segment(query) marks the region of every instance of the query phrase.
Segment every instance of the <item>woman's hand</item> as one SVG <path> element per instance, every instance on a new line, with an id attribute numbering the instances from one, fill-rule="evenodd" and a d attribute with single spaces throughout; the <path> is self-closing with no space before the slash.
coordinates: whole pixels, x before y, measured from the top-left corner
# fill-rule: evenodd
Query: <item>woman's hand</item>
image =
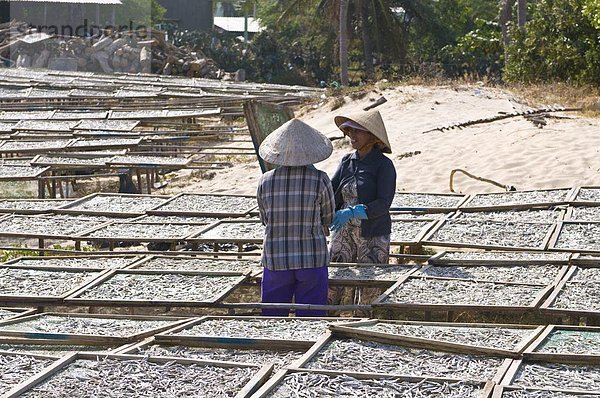
<path id="1" fill-rule="evenodd" d="M 367 219 L 366 206 L 362 204 L 358 204 L 347 208 L 336 211 L 334 216 L 333 221 L 330 227 L 333 231 L 337 231 L 343 227 L 346 223 L 352 219 Z"/>

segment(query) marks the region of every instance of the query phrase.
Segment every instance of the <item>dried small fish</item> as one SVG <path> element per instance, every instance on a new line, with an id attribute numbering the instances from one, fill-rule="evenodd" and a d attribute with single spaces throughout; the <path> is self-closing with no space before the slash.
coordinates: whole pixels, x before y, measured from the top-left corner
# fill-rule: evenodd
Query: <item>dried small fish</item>
<path id="1" fill-rule="evenodd" d="M 154 257 L 140 264 L 136 269 L 153 270 L 167 270 L 171 269 L 194 271 L 215 271 L 246 272 L 249 270 L 256 272 L 262 271 L 263 268 L 259 261 L 243 260 L 208 259 L 204 258 L 186 257 Z"/>
<path id="2" fill-rule="evenodd" d="M 383 303 L 388 304 L 400 303 L 405 304 L 441 304 L 453 306 L 460 305 L 520 306 L 526 306 L 531 305 L 537 294 L 546 287 L 542 286 L 512 285 L 498 283 L 464 280 L 419 278 L 411 277 L 405 282 L 401 284 L 386 297 Z"/>
<path id="3" fill-rule="evenodd" d="M 81 272 L 53 271 L 29 269 L 11 268 L 5 267 L 0 269 L 0 295 L 8 296 L 55 297 L 61 296 L 73 289 L 81 286 L 100 274 L 100 272 Z"/>
<path id="4" fill-rule="evenodd" d="M 20 396 L 27 397 L 101 397 L 211 397 L 219 398 L 235 396 L 250 380 L 259 369 L 254 367 L 222 367 L 194 364 L 183 364 L 173 361 L 165 363 L 152 362 L 146 359 L 119 360 L 108 358 L 97 358 L 97 360 L 77 360 L 42 382 L 34 386 Z"/>
<path id="5" fill-rule="evenodd" d="M 165 198 L 146 196 L 118 195 L 106 195 L 98 194 L 69 207 L 69 210 L 76 210 L 100 212 L 121 213 L 142 213 L 159 205 L 165 202 Z"/>
<path id="6" fill-rule="evenodd" d="M 600 331 L 572 330 L 562 330 L 558 329 L 552 331 L 545 341 L 534 351 L 544 353 L 573 354 L 594 355 L 600 355 Z"/>
<path id="7" fill-rule="evenodd" d="M 555 300 L 550 306 L 552 308 L 560 308 L 573 310 L 590 311 L 600 311 L 600 301 L 599 299 L 600 283 L 596 282 L 584 283 L 586 282 L 567 282 L 563 287 Z"/>
<path id="8" fill-rule="evenodd" d="M 569 191 L 569 189 L 553 189 L 549 190 L 525 191 L 515 191 L 496 193 L 490 193 L 476 194 L 468 203 L 464 205 L 465 208 L 476 207 L 485 207 L 511 205 L 541 204 L 554 203 L 559 203 L 564 202 Z"/>
<path id="9" fill-rule="evenodd" d="M 585 187 L 581 187 L 578 192 L 575 198 L 574 202 L 596 202 L 600 203 L 600 188 Z"/>
<path id="10" fill-rule="evenodd" d="M 265 232 L 265 228 L 258 220 L 254 222 L 223 222 L 197 236 L 199 238 L 210 240 L 211 239 L 231 239 L 232 241 L 253 240 L 263 240 Z"/>
<path id="11" fill-rule="evenodd" d="M 351 326 L 354 328 L 370 331 L 395 335 L 399 335 L 466 345 L 512 350 L 531 337 L 533 329 L 522 329 L 503 327 L 452 326 L 389 323 L 381 320 L 376 323 L 371 325 L 361 325 Z"/>
<path id="12" fill-rule="evenodd" d="M 315 341 L 328 329 L 328 325 L 344 321 L 339 319 L 330 321 L 326 320 L 296 319 L 289 318 L 285 319 L 270 318 L 238 319 L 225 318 L 221 319 L 207 319 L 189 328 L 179 331 L 174 335 L 227 337 L 246 338 L 256 338 L 286 340 L 294 340 Z"/>
<path id="13" fill-rule="evenodd" d="M 482 251 L 478 252 L 472 251 L 457 252 L 445 252 L 442 256 L 438 257 L 440 261 L 450 260 L 458 262 L 463 261 L 516 261 L 561 261 L 568 262 L 570 255 L 569 253 L 537 252 L 511 251 Z"/>
<path id="14" fill-rule="evenodd" d="M 544 264 L 546 265 L 500 266 L 433 266 L 426 269 L 418 271 L 417 275 L 422 276 L 450 278 L 470 279 L 493 282 L 514 283 L 527 283 L 532 284 L 547 285 L 553 282 L 561 270 L 562 266 L 558 265 Z"/>
<path id="15" fill-rule="evenodd" d="M 558 391 L 542 390 L 504 390 L 502 394 L 501 398 L 595 398 L 600 396 L 600 395 L 590 394 L 582 395 L 575 393 L 562 392 Z"/>
<path id="16" fill-rule="evenodd" d="M 556 243 L 554 248 L 561 249 L 577 250 L 588 251 L 600 251 L 600 223 L 586 223 L 566 222 L 563 223 Z"/>
<path id="17" fill-rule="evenodd" d="M 154 210 L 167 212 L 171 211 L 192 213 L 196 212 L 207 213 L 245 213 L 251 210 L 257 206 L 256 198 L 252 197 L 221 195 L 209 195 L 187 194 L 183 194 L 174 198 L 165 204 L 160 206 Z"/>
<path id="18" fill-rule="evenodd" d="M 519 368 L 511 384 L 527 387 L 536 387 L 577 390 L 584 391 L 600 391 L 600 366 L 573 365 L 556 363 L 543 363 L 523 362 Z"/>
<path id="19" fill-rule="evenodd" d="M 450 353 L 421 349 L 407 348 L 397 345 L 384 344 L 371 341 L 352 339 L 334 339 L 324 346 L 303 368 L 314 369 L 407 375 L 422 377 L 444 377 L 467 380 L 485 381 L 493 378 L 503 362 L 503 358 Z"/>
<path id="20" fill-rule="evenodd" d="M 16 353 L 14 354 L 0 354 L 0 373 L 3 377 L 0 377 L 0 394 L 4 394 L 6 393 L 17 384 L 26 380 L 42 370 L 44 368 L 52 364 L 53 360 L 37 358 Z"/>
<path id="21" fill-rule="evenodd" d="M 432 242 L 442 242 L 448 244 L 460 244 L 474 246 L 490 246 L 511 247 L 534 248 L 540 249 L 544 248 L 546 236 L 553 224 L 539 223 L 505 222 L 487 221 L 473 221 L 447 220 L 428 240 Z"/>
<path id="22" fill-rule="evenodd" d="M 211 302 L 234 287 L 240 282 L 240 276 L 196 275 L 169 273 L 144 274 L 126 273 L 119 273 L 98 285 L 84 291 L 77 297 L 85 299 L 106 300 L 124 300 L 187 301 Z"/>
<path id="23" fill-rule="evenodd" d="M 423 380 L 416 382 L 403 380 L 395 378 L 367 379 L 358 379 L 345 375 L 331 376 L 326 374 L 297 372 L 286 375 L 282 381 L 267 397 L 272 398 L 335 398 L 339 397 L 348 398 L 418 398 L 422 397 L 457 398 L 471 398 L 480 397 L 481 387 L 465 382 L 438 382 Z"/>
<path id="24" fill-rule="evenodd" d="M 25 259 L 21 259 L 11 264 L 14 265 L 29 267 L 60 267 L 83 268 L 90 268 L 99 269 L 112 268 L 117 269 L 124 268 L 138 259 L 138 257 L 120 257 L 116 256 L 112 257 L 93 256 L 91 257 L 79 256 L 77 257 L 64 257 L 44 258 L 44 257 Z"/>
<path id="25" fill-rule="evenodd" d="M 175 324 L 174 320 L 135 319 L 117 318 L 107 318 L 61 315 L 42 314 L 42 315 L 27 319 L 7 325 L 0 325 L 0 331 L 10 330 L 13 331 L 22 331 L 38 333 L 54 333 L 105 336 L 126 337 Z"/>
<path id="26" fill-rule="evenodd" d="M 170 346 L 154 344 L 137 350 L 135 354 L 139 354 L 147 356 L 159 356 L 180 357 L 213 361 L 224 361 L 262 365 L 274 363 L 274 372 L 287 366 L 299 359 L 305 352 L 292 350 L 286 351 L 262 350 L 249 350 L 225 348 L 218 348 L 183 346 Z"/>
<path id="27" fill-rule="evenodd" d="M 392 208 L 396 207 L 431 208 L 448 208 L 450 209 L 457 208 L 459 204 L 465 197 L 464 195 L 449 195 L 430 193 L 418 193 L 396 192 L 391 206 Z"/>

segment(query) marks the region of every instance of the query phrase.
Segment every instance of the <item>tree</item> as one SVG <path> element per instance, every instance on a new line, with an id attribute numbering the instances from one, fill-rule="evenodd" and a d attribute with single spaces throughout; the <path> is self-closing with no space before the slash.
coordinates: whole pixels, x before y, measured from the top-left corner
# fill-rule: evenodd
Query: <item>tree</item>
<path id="1" fill-rule="evenodd" d="M 594 0 L 540 0 L 530 8 L 530 19 L 523 29 L 515 29 L 512 41 L 507 49 L 508 57 L 506 61 L 505 76 L 507 80 L 523 82 L 554 81 L 564 81 L 585 84 L 600 85 L 600 27 L 597 23 L 597 14 L 590 12 L 598 2 Z"/>
<path id="2" fill-rule="evenodd" d="M 347 86 L 349 82 L 348 75 L 348 32 L 347 28 L 348 24 L 348 0 L 339 0 L 340 5 L 339 22 L 339 52 L 340 74 L 340 78 L 342 86 Z"/>

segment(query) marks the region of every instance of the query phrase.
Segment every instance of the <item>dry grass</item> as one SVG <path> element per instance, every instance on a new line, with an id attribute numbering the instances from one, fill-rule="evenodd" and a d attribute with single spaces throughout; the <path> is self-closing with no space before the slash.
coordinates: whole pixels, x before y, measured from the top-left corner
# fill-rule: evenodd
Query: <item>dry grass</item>
<path id="1" fill-rule="evenodd" d="M 600 117 L 600 88 L 589 86 L 582 86 L 578 87 L 569 85 L 564 83 L 552 83 L 554 84 L 532 85 L 513 85 L 507 86 L 504 88 L 521 99 L 524 103 L 533 107 L 548 105 L 558 104 L 565 107 L 577 107 L 583 108 L 583 112 L 589 117 Z"/>
<path id="2" fill-rule="evenodd" d="M 584 115 L 588 117 L 600 117 L 600 87 L 586 86 L 575 86 L 564 83 L 554 83 L 530 85 L 513 84 L 500 86 L 488 84 L 484 81 L 474 81 L 467 79 L 424 78 L 416 76 L 407 78 L 401 81 L 389 81 L 385 79 L 358 87 L 345 87 L 327 90 L 327 102 L 332 111 L 340 107 L 346 102 L 346 98 L 353 100 L 363 98 L 369 93 L 377 93 L 403 86 L 412 85 L 417 85 L 429 87 L 450 87 L 458 89 L 467 85 L 478 84 L 486 87 L 495 87 L 512 93 L 520 102 L 533 107 L 542 107 L 556 104 L 564 107 L 583 108 Z M 302 113 L 307 113 L 311 107 L 307 107 Z"/>

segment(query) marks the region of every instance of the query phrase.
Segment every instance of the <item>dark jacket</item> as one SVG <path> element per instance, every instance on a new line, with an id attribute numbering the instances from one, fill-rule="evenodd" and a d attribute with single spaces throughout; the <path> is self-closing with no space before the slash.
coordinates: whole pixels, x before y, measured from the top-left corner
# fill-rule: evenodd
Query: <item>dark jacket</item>
<path id="1" fill-rule="evenodd" d="M 361 221 L 361 236 L 369 237 L 391 234 L 391 219 L 389 211 L 396 189 L 396 172 L 392 161 L 384 155 L 378 147 L 374 147 L 363 159 L 359 159 L 357 151 L 344 156 L 332 179 L 332 183 L 335 194 L 336 211 L 340 209 L 343 203 L 341 188 L 353 175 L 357 178 L 358 202 L 367 206 L 368 219 Z"/>

